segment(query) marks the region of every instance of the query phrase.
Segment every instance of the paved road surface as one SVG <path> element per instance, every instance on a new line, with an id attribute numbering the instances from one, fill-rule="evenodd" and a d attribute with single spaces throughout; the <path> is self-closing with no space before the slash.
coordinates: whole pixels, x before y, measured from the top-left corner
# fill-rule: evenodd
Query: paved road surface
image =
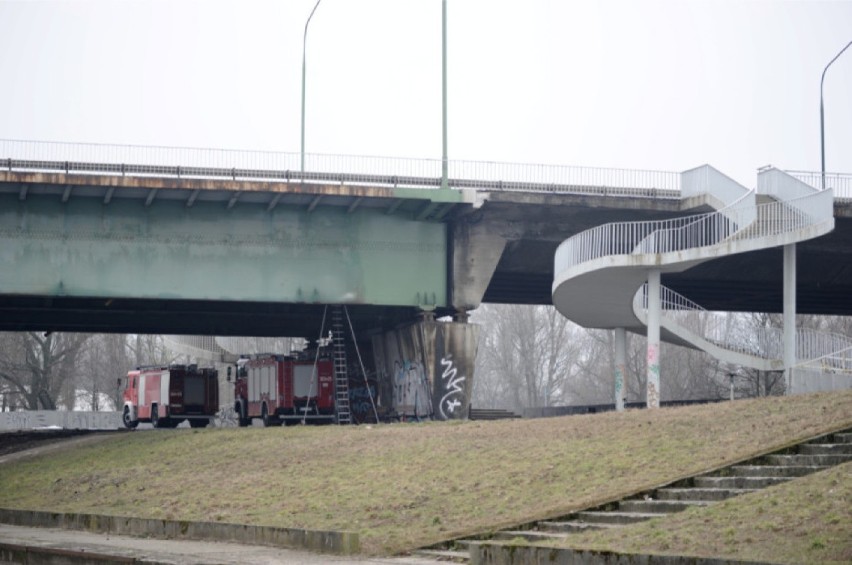
<path id="1" fill-rule="evenodd" d="M 0 543 L 4 543 L 41 548 L 51 548 L 134 558 L 178 565 L 240 565 L 257 564 L 266 565 L 281 564 L 314 565 L 330 563 L 372 565 L 445 565 L 447 563 L 414 557 L 383 558 L 349 557 L 321 554 L 259 546 L 220 542 L 161 540 L 43 528 L 31 528 L 0 524 Z"/>

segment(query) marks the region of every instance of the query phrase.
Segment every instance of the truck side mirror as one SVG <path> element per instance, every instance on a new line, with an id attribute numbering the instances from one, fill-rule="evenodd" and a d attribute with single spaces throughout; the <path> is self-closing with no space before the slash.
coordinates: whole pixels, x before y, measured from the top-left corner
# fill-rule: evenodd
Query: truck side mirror
<path id="1" fill-rule="evenodd" d="M 119 389 L 122 385 L 122 381 L 121 377 L 118 377 L 117 380 L 117 386 Z"/>

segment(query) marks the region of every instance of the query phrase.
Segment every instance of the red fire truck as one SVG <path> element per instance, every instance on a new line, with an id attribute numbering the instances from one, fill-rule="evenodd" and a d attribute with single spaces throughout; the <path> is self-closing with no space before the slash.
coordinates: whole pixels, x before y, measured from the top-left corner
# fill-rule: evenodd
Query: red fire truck
<path id="1" fill-rule="evenodd" d="M 155 427 L 175 427 L 184 420 L 188 420 L 192 427 L 206 427 L 219 409 L 217 370 L 210 368 L 199 368 L 195 365 L 171 365 L 161 366 L 141 367 L 128 372 L 124 392 L 123 422 L 127 428 L 135 428 L 139 422 L 150 422 Z"/>
<path id="2" fill-rule="evenodd" d="M 236 365 L 235 392 L 235 409 L 240 426 L 248 426 L 253 418 L 260 418 L 265 426 L 298 423 L 304 419 L 313 423 L 333 422 L 334 418 L 334 393 L 333 362 L 326 358 L 315 361 L 306 359 L 301 360 L 286 356 L 266 354 L 239 360 Z"/>

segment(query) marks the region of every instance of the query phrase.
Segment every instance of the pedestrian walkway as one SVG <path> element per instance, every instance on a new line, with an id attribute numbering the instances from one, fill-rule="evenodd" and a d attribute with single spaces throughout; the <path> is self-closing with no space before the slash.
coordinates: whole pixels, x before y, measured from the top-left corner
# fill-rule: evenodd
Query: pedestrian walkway
<path id="1" fill-rule="evenodd" d="M 282 564 L 309 565 L 330 563 L 372 565 L 435 565 L 441 562 L 426 558 L 410 557 L 374 558 L 323 554 L 269 547 L 220 542 L 152 539 L 45 528 L 32 528 L 0 524 L 0 563 L 20 563 L 24 561 L 11 560 L 9 548 L 13 546 L 31 548 L 30 563 L 96 563 L 137 562 L 149 565 L 165 564 L 174 565 L 273 565 Z"/>

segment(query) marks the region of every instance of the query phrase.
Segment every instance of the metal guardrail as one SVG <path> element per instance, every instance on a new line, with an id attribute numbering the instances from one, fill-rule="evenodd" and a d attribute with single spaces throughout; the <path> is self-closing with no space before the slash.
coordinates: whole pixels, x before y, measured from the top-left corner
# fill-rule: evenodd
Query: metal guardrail
<path id="1" fill-rule="evenodd" d="M 831 191 L 818 191 L 809 187 L 808 195 L 756 206 L 752 191 L 742 187 L 739 199 L 728 203 L 727 207 L 714 212 L 666 220 L 608 223 L 582 232 L 564 241 L 557 250 L 555 260 L 556 272 L 596 259 L 616 255 L 667 253 L 713 246 L 737 236 L 743 239 L 753 239 L 795 231 L 833 218 L 833 199 Z M 771 192 L 782 198 L 788 193 L 798 196 L 799 192 L 778 188 Z M 737 195 L 727 189 L 721 197 L 731 199 Z M 776 172 L 794 182 L 799 182 L 780 171 L 774 170 L 764 174 Z"/>
<path id="2" fill-rule="evenodd" d="M 46 142 L 0 139 L 0 168 L 10 170 L 183 178 L 202 178 L 280 182 L 324 182 L 438 189 L 441 177 L 441 160 L 362 156 L 305 154 L 305 172 L 301 171 L 299 153 L 227 150 L 196 148 L 136 146 Z M 457 160 L 449 161 L 450 186 L 455 189 L 470 189 L 488 191 L 526 191 L 662 198 L 671 199 L 680 198 L 680 174 L 674 172 Z"/>
<path id="3" fill-rule="evenodd" d="M 556 253 L 555 270 L 557 274 L 586 262 L 618 255 L 662 254 L 691 249 L 711 248 L 724 242 L 757 240 L 826 224 L 834 220 L 833 190 L 819 190 L 788 174 L 772 168 L 761 171 L 758 178 L 758 192 L 778 200 L 757 206 L 754 191 L 738 186 L 708 166 L 685 172 L 682 184 L 685 195 L 696 195 L 708 192 L 727 206 L 715 212 L 662 221 L 624 222 L 606 224 L 577 234 L 561 244 Z M 661 287 L 662 316 L 674 324 L 669 329 L 674 332 L 679 328 L 726 350 L 765 359 L 781 359 L 783 355 L 783 330 L 778 328 L 758 328 L 740 323 L 741 315 L 726 313 L 710 313 L 696 303 L 670 289 Z M 798 365 L 819 363 L 823 368 L 840 371 L 852 370 L 852 339 L 842 335 L 799 329 L 796 335 Z M 637 314 L 648 309 L 647 283 L 634 295 L 633 308 Z"/>
<path id="4" fill-rule="evenodd" d="M 711 312 L 689 299 L 667 287 L 661 286 L 662 315 L 676 325 L 724 349 L 768 360 L 783 360 L 783 327 L 765 327 L 755 328 L 750 322 L 748 313 Z M 852 338 L 841 334 L 805 328 L 796 328 L 797 366 L 819 364 L 821 368 L 844 372 L 852 371 Z M 648 299 L 646 283 L 634 296 L 634 310 L 647 310 Z"/>
<path id="5" fill-rule="evenodd" d="M 834 192 L 835 199 L 842 200 L 852 200 L 852 174 L 848 173 L 826 173 L 825 178 L 825 189 L 831 188 Z M 811 186 L 817 188 L 822 188 L 822 173 L 810 171 L 785 171 L 790 175 Z"/>

